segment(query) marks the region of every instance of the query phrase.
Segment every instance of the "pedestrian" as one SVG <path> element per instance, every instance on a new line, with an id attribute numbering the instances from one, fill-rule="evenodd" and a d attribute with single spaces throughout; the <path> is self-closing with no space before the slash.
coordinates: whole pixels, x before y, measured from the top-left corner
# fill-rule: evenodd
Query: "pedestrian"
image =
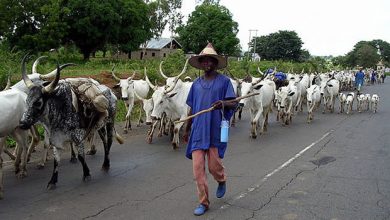
<path id="1" fill-rule="evenodd" d="M 189 61 L 190 65 L 196 68 L 204 71 L 203 75 L 197 78 L 193 83 L 187 98 L 186 104 L 190 107 L 189 116 L 194 114 L 200 111 L 214 106 L 216 110 L 202 114 L 188 121 L 184 133 L 184 141 L 188 143 L 186 153 L 186 157 L 192 160 L 194 177 L 197 187 L 199 201 L 199 205 L 195 208 L 194 213 L 196 216 L 202 215 L 208 210 L 210 203 L 209 199 L 208 186 L 205 169 L 206 169 L 206 157 L 209 172 L 219 184 L 216 193 L 216 198 L 222 198 L 226 191 L 226 178 L 225 169 L 222 163 L 227 146 L 227 142 L 221 142 L 221 124 L 223 120 L 229 120 L 233 114 L 237 102 L 226 102 L 223 100 L 235 99 L 236 96 L 229 78 L 215 71 L 227 66 L 227 61 L 224 57 L 217 54 L 210 42 L 201 52 L 199 55 L 191 57 Z"/>
<path id="2" fill-rule="evenodd" d="M 355 75 L 355 85 L 358 91 L 358 94 L 360 94 L 360 91 L 361 87 L 363 84 L 364 79 L 365 75 L 363 71 L 363 67 L 360 67 L 358 72 Z"/>

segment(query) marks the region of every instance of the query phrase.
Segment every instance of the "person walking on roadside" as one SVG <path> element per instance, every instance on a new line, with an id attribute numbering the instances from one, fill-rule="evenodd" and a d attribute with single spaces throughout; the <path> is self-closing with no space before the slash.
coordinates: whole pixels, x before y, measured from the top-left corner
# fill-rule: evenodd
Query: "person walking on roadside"
<path id="1" fill-rule="evenodd" d="M 218 187 L 216 193 L 216 198 L 222 198 L 226 191 L 226 181 L 227 179 L 222 161 L 228 144 L 220 141 L 221 136 L 220 132 L 221 128 L 221 121 L 230 119 L 238 102 L 224 102 L 227 100 L 236 98 L 233 88 L 229 78 L 217 72 L 216 70 L 226 67 L 227 62 L 224 57 L 217 54 L 210 42 L 201 52 L 199 55 L 191 57 L 189 61 L 190 65 L 196 68 L 204 71 L 204 74 L 196 79 L 193 84 L 188 95 L 186 103 L 190 108 L 188 116 L 213 106 L 215 110 L 197 116 L 187 122 L 184 134 L 184 141 L 188 143 L 186 153 L 187 158 L 192 159 L 193 169 L 193 173 L 197 188 L 199 201 L 199 205 L 194 209 L 194 215 L 203 215 L 208 209 L 210 204 L 207 179 L 206 174 L 206 158 L 207 160 L 208 170 L 218 183 Z"/>
<path id="2" fill-rule="evenodd" d="M 363 84 L 365 75 L 363 71 L 363 69 L 364 68 L 360 67 L 358 72 L 355 75 L 355 85 L 358 91 L 357 93 L 360 94 L 361 87 Z"/>

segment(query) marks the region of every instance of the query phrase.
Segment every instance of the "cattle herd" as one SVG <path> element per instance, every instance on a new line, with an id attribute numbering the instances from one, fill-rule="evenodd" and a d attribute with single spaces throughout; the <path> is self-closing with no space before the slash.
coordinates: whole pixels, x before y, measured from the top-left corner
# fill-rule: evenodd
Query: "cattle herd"
<path id="1" fill-rule="evenodd" d="M 6 152 L 15 162 L 15 173 L 20 178 L 27 176 L 26 165 L 33 150 L 39 142 L 36 125 L 44 126 L 44 150 L 38 166 L 43 167 L 46 161 L 49 146 L 53 148 L 54 160 L 54 168 L 47 188 L 55 188 L 58 179 L 60 156 L 59 149 L 63 149 L 66 143 L 71 145 L 72 156 L 71 161 L 79 160 L 83 169 L 83 181 L 90 180 L 90 172 L 85 158 L 85 154 L 96 154 L 94 139 L 96 132 L 102 141 L 104 149 L 104 159 L 102 168 L 107 171 L 110 166 L 109 152 L 114 138 L 122 145 L 123 140 L 115 129 L 115 119 L 117 104 L 117 98 L 110 88 L 92 79 L 82 78 L 60 79 L 60 73 L 62 69 L 73 64 L 57 65 L 56 69 L 47 74 L 41 74 L 37 72 L 37 66 L 44 57 L 40 57 L 33 63 L 31 75 L 26 73 L 27 54 L 22 61 L 22 80 L 12 86 L 8 85 L 0 94 L 0 102 L 2 106 L 0 110 L 0 199 L 3 198 L 3 177 L 1 152 Z M 276 120 L 285 125 L 291 124 L 294 115 L 302 111 L 305 103 L 307 107 L 307 122 L 311 123 L 314 118 L 314 113 L 322 107 L 322 113 L 335 111 L 335 102 L 339 100 L 340 106 L 339 112 L 349 114 L 355 110 L 359 112 L 371 110 L 375 113 L 378 107 L 379 99 L 379 94 L 364 94 L 354 90 L 354 71 L 345 71 L 325 73 L 303 73 L 298 74 L 288 73 L 282 83 L 275 78 L 276 68 L 272 72 L 265 74 L 258 69 L 262 77 L 249 77 L 244 80 L 231 77 L 231 82 L 237 96 L 245 96 L 255 92 L 260 94 L 241 100 L 236 110 L 239 120 L 243 109 L 249 110 L 250 116 L 250 138 L 256 138 L 258 134 L 267 131 L 269 113 L 276 112 Z M 180 78 L 186 73 L 188 59 L 181 73 L 173 77 L 169 77 L 164 74 L 161 61 L 159 71 L 166 80 L 165 86 L 160 86 L 151 82 L 148 77 L 146 67 L 144 70 L 145 80 L 135 80 L 134 75 L 126 79 L 122 79 L 115 75 L 113 67 L 111 76 L 119 83 L 115 86 L 120 87 L 121 97 L 126 103 L 127 110 L 124 133 L 128 132 L 131 128 L 130 116 L 135 102 L 139 100 L 146 115 L 145 123 L 150 127 L 146 136 L 147 143 L 152 143 L 154 132 L 158 128 L 158 136 L 171 135 L 172 145 L 175 150 L 179 145 L 180 137 L 179 133 L 184 122 L 174 123 L 174 121 L 186 119 L 189 107 L 185 104 L 192 82 L 187 76 L 183 82 Z M 14 155 L 5 146 L 7 136 L 13 138 L 17 144 Z M 236 119 L 235 113 L 230 124 L 235 127 Z M 89 151 L 85 153 L 85 143 L 90 146 Z M 137 123 L 140 125 L 142 112 Z M 149 93 L 153 94 L 147 99 Z"/>

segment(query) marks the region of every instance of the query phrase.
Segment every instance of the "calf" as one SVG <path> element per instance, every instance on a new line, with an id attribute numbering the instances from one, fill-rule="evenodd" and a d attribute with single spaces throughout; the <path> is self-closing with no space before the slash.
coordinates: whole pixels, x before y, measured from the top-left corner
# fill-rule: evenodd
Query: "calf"
<path id="1" fill-rule="evenodd" d="M 369 111 L 370 109 L 370 105 L 371 95 L 369 94 L 365 94 L 365 103 L 364 103 L 366 111 Z"/>
<path id="2" fill-rule="evenodd" d="M 338 96 L 340 104 L 340 112 L 338 113 L 343 113 L 344 111 L 344 109 L 346 102 L 347 95 L 343 93 L 339 93 L 339 96 Z"/>
<path id="3" fill-rule="evenodd" d="M 353 92 L 351 92 L 347 94 L 346 99 L 346 113 L 349 114 L 353 109 L 353 102 L 355 98 L 355 93 Z"/>
<path id="4" fill-rule="evenodd" d="M 357 99 L 357 109 L 359 113 L 361 113 L 364 105 L 366 101 L 366 96 L 363 94 L 359 94 L 361 95 L 358 95 L 356 99 Z"/>
<path id="5" fill-rule="evenodd" d="M 377 94 L 373 94 L 371 97 L 370 101 L 371 103 L 371 108 L 375 114 L 377 112 L 377 108 L 379 103 L 379 96 Z"/>
<path id="6" fill-rule="evenodd" d="M 313 110 L 317 108 L 320 104 L 321 101 L 320 88 L 318 85 L 311 85 L 307 90 L 306 96 L 307 100 L 307 104 L 308 114 L 307 123 L 310 123 L 313 119 Z"/>
<path id="7" fill-rule="evenodd" d="M 292 121 L 292 116 L 294 112 L 294 106 L 296 106 L 298 99 L 297 91 L 297 87 L 295 85 L 291 84 L 289 86 L 281 87 L 277 90 L 276 94 L 278 102 L 277 105 L 278 110 L 278 114 L 277 119 L 281 118 L 282 119 L 284 124 L 287 125 L 291 123 Z"/>

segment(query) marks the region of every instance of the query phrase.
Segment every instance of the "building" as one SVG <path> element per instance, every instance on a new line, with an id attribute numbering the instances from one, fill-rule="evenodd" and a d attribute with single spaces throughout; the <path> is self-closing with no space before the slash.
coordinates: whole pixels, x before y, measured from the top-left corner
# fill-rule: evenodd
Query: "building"
<path id="1" fill-rule="evenodd" d="M 139 50 L 131 52 L 131 56 L 128 58 L 133 59 L 137 59 L 141 60 L 146 59 L 163 58 L 167 56 L 169 54 L 174 52 L 178 49 L 182 49 L 182 47 L 178 41 L 176 39 L 172 38 L 154 38 L 150 40 L 147 43 L 146 47 L 140 46 Z"/>

